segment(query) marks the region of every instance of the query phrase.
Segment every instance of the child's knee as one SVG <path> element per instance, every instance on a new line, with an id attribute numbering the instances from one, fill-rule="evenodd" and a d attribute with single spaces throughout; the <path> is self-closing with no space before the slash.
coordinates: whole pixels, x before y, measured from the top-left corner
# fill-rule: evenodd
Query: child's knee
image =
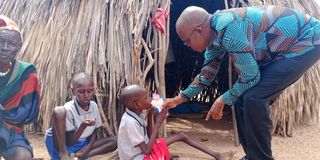
<path id="1" fill-rule="evenodd" d="M 31 160 L 32 158 L 32 153 L 28 150 L 24 148 L 20 147 L 17 147 L 15 151 L 15 152 L 13 160 Z"/>
<path id="2" fill-rule="evenodd" d="M 117 146 L 118 140 L 117 142 L 117 137 L 116 136 L 112 136 L 114 137 L 112 138 L 114 146 Z"/>
<path id="3" fill-rule="evenodd" d="M 115 143 L 117 144 L 117 136 L 111 136 L 111 140 Z"/>
<path id="4" fill-rule="evenodd" d="M 115 136 L 108 136 L 110 137 L 106 137 L 106 142 L 112 145 L 113 146 L 117 146 L 117 137 Z"/>
<path id="5" fill-rule="evenodd" d="M 177 133 L 181 139 L 187 139 L 188 137 L 185 133 L 179 132 L 181 133 Z"/>
<path id="6" fill-rule="evenodd" d="M 63 107 L 59 106 L 59 107 L 54 108 L 53 113 L 54 114 L 52 114 L 54 119 L 65 119 L 66 117 L 66 109 Z"/>

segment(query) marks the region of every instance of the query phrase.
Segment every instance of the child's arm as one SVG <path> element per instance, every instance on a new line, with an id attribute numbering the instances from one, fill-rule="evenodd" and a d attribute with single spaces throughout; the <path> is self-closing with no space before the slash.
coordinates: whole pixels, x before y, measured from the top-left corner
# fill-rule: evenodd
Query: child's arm
<path id="1" fill-rule="evenodd" d="M 147 144 L 143 142 L 144 143 L 139 144 L 140 149 L 141 149 L 144 154 L 149 154 L 151 150 L 153 145 L 154 145 L 156 138 L 157 135 L 160 127 L 165 118 L 166 118 L 168 110 L 166 109 L 162 109 L 158 116 L 153 129 L 148 143 Z"/>
<path id="2" fill-rule="evenodd" d="M 75 144 L 82 134 L 84 130 L 85 130 L 87 126 L 91 126 L 95 125 L 96 122 L 95 119 L 86 119 L 85 121 L 81 123 L 80 127 L 76 130 L 74 134 L 72 135 L 70 143 L 71 145 Z"/>
<path id="3" fill-rule="evenodd" d="M 148 122 L 147 125 L 148 123 L 147 127 L 147 131 L 148 137 L 151 137 L 152 130 L 154 127 L 154 114 L 155 116 L 154 112 L 155 113 L 153 108 L 149 110 L 147 117 Z"/>

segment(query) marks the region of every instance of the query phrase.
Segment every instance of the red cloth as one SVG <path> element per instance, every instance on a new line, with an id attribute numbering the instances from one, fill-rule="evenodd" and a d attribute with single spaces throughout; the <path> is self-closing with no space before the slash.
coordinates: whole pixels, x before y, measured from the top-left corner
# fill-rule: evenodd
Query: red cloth
<path id="1" fill-rule="evenodd" d="M 158 8 L 157 12 L 156 12 L 154 17 L 151 20 L 154 27 L 162 33 L 164 33 L 166 28 L 166 19 L 167 19 L 169 15 L 168 12 L 164 11 L 162 8 Z"/>
<path id="2" fill-rule="evenodd" d="M 150 152 L 148 156 L 147 154 L 144 159 L 145 160 L 170 160 L 170 154 L 168 149 L 168 145 L 167 144 L 165 138 L 160 138 L 162 139 L 157 139 Z"/>

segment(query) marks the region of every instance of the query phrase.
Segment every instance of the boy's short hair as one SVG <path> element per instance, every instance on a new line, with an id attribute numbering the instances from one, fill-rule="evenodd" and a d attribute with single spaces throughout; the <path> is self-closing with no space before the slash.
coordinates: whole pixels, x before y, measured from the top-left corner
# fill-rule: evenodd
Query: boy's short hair
<path id="1" fill-rule="evenodd" d="M 84 72 L 81 72 L 74 74 L 71 80 L 71 84 L 70 84 L 71 86 L 69 87 L 73 88 L 80 82 L 85 80 L 86 81 L 90 81 L 93 85 L 93 80 L 90 74 Z"/>
<path id="2" fill-rule="evenodd" d="M 140 85 L 136 84 L 131 84 L 133 85 L 129 85 L 121 89 L 120 94 L 120 102 L 124 104 L 125 107 L 130 107 L 132 102 L 134 99 L 136 95 L 136 93 L 142 90 L 145 90 L 145 88 Z"/>

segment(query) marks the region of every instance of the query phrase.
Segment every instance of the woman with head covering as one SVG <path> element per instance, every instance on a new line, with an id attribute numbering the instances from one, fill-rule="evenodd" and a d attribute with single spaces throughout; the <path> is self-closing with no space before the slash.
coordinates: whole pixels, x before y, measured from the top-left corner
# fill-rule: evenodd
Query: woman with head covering
<path id="1" fill-rule="evenodd" d="M 35 66 L 25 62 L 17 60 L 16 56 L 19 52 L 22 46 L 22 36 L 16 23 L 7 17 L 0 14 L 0 155 L 6 159 L 23 160 L 32 159 L 33 155 L 32 147 L 25 136 L 23 128 L 24 125 L 32 123 L 38 116 L 40 100 L 39 95 L 39 91 L 40 89 Z"/>

